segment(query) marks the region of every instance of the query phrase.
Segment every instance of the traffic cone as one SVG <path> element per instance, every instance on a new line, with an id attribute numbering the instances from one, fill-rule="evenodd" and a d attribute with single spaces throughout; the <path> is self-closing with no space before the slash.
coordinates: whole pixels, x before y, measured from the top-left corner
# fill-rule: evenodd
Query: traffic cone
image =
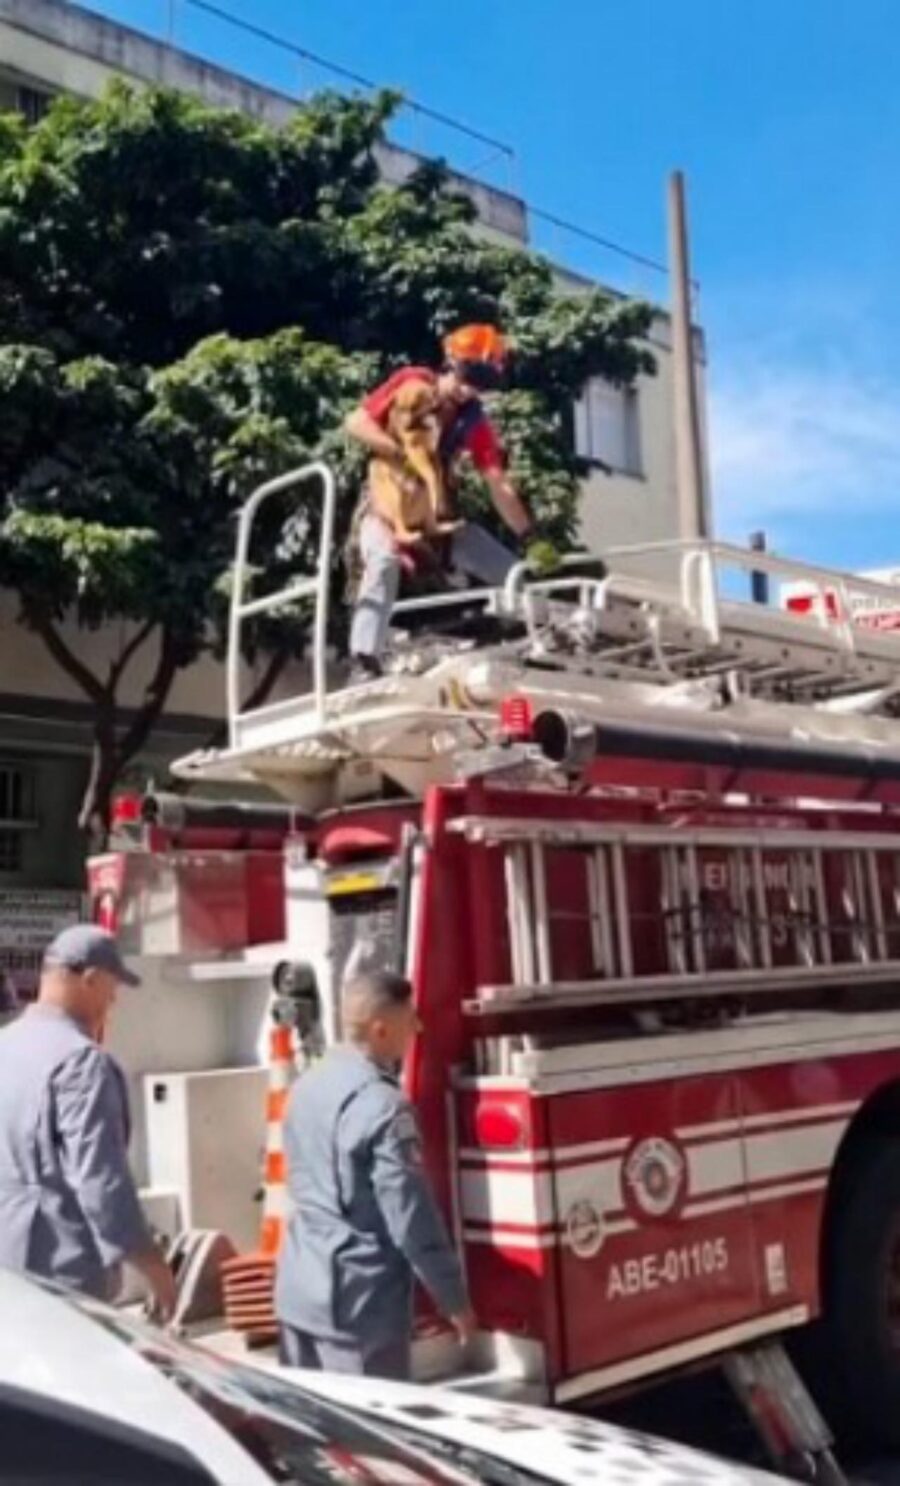
<path id="1" fill-rule="evenodd" d="M 260 1246 L 261 1253 L 277 1257 L 281 1247 L 288 1208 L 286 1163 L 283 1136 L 285 1111 L 290 1090 L 296 1073 L 292 1030 L 289 1026 L 276 1025 L 270 1031 L 269 1077 L 266 1114 L 266 1141 L 264 1167 L 264 1194 Z"/>
<path id="2" fill-rule="evenodd" d="M 291 1085 L 296 1074 L 291 1027 L 275 1024 L 269 1033 L 269 1076 L 266 1109 L 266 1137 L 263 1179 L 264 1199 L 259 1249 L 254 1253 L 229 1260 L 222 1267 L 225 1316 L 230 1329 L 243 1333 L 249 1346 L 267 1344 L 277 1337 L 277 1323 L 274 1310 L 275 1264 L 282 1244 L 288 1205 L 283 1134 L 284 1116 Z"/>

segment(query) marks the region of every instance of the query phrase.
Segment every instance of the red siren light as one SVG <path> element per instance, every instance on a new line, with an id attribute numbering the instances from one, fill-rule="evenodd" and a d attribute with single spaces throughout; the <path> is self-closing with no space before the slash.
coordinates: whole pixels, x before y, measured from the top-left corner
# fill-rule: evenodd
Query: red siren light
<path id="1" fill-rule="evenodd" d="M 533 717 L 531 703 L 527 697 L 520 695 L 512 695 L 501 700 L 499 708 L 499 718 L 501 731 L 507 740 L 515 742 L 530 741 L 532 737 Z"/>

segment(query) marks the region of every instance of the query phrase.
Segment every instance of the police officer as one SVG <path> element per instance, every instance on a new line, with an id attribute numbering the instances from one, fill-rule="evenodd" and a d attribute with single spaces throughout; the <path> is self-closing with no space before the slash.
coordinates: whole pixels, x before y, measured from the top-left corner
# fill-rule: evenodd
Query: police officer
<path id="1" fill-rule="evenodd" d="M 408 981 L 389 973 L 367 973 L 349 981 L 341 994 L 344 1043 L 334 1048 L 294 1086 L 286 1112 L 285 1137 L 289 1189 L 293 1207 L 278 1268 L 276 1298 L 283 1364 L 403 1379 L 409 1375 L 412 1283 L 415 1274 L 465 1342 L 475 1327 L 460 1266 L 423 1169 L 419 1131 L 412 1108 L 398 1086 L 397 1072 L 418 1025 Z"/>
<path id="2" fill-rule="evenodd" d="M 125 968 L 113 937 L 93 925 L 74 925 L 58 935 L 45 953 L 37 1001 L 0 1032 L 0 1266 L 33 1273 L 102 1299 L 114 1296 L 122 1262 L 135 1266 L 150 1287 L 157 1316 L 167 1320 L 175 1306 L 173 1276 L 156 1249 L 143 1216 L 127 1160 L 129 1118 L 126 1088 L 121 1069 L 97 1043 L 120 984 L 139 985 L 138 977 Z"/>

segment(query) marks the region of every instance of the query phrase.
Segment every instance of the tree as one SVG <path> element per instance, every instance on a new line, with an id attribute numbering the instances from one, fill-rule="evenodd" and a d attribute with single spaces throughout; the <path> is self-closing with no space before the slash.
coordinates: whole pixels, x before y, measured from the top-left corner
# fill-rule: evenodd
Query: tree
<path id="1" fill-rule="evenodd" d="M 515 347 L 514 386 L 498 406 L 516 476 L 549 536 L 568 542 L 575 533 L 578 468 L 568 431 L 573 399 L 591 374 L 626 384 L 653 363 L 643 344 L 650 308 L 597 291 L 562 295 L 547 262 L 473 237 L 474 209 L 439 165 L 425 165 L 400 189 L 381 185 L 373 155 L 397 100 L 386 94 L 368 102 L 323 94 L 279 130 L 169 91 L 136 92 L 117 84 L 97 103 L 62 99 L 32 128 L 0 115 L 0 583 L 18 593 L 22 618 L 89 701 L 94 721 L 93 765 L 81 820 L 106 819 L 115 780 L 151 737 L 179 671 L 221 643 L 236 510 L 257 482 L 312 457 L 327 456 L 339 474 L 341 533 L 346 528 L 361 462 L 339 437 L 343 417 L 367 385 L 404 359 L 434 361 L 440 334 L 469 317 L 500 321 Z M 267 581 L 314 564 L 319 512 L 309 499 L 272 507 L 264 524 Z M 247 655 L 265 657 L 260 696 L 289 657 L 302 655 L 310 616 L 301 610 L 248 628 Z M 73 616 L 84 631 L 124 621 L 121 649 L 103 676 L 90 669 L 60 625 Z M 153 663 L 140 707 L 123 710 L 122 685 L 152 651 Z M 335 604 L 336 638 L 346 616 Z"/>

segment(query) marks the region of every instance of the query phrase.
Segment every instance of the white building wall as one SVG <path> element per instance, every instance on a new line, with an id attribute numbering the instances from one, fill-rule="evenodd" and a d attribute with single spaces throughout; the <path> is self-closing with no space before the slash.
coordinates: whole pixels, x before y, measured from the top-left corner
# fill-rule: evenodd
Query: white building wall
<path id="1" fill-rule="evenodd" d="M 614 467 L 611 474 L 598 470 L 585 481 L 582 508 L 582 540 L 594 551 L 603 552 L 612 547 L 676 540 L 678 533 L 678 513 L 673 416 L 673 371 L 669 317 L 659 314 L 652 328 L 648 344 L 656 362 L 656 376 L 641 375 L 634 391 L 634 415 L 637 428 L 637 458 L 631 468 Z M 702 333 L 695 332 L 696 370 L 703 405 L 705 378 L 705 360 Z"/>

